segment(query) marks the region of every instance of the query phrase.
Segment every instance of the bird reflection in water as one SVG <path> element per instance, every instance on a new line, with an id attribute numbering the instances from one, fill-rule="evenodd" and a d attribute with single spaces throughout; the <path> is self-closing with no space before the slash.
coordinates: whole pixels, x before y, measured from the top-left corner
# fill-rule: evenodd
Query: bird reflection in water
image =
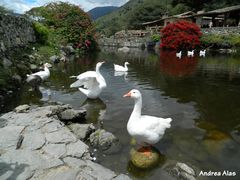
<path id="1" fill-rule="evenodd" d="M 125 81 L 128 81 L 127 74 L 128 76 L 128 72 L 114 71 L 114 76 L 123 76 Z"/>
<path id="2" fill-rule="evenodd" d="M 83 103 L 82 107 L 86 109 L 87 111 L 86 119 L 88 123 L 91 123 L 98 124 L 99 128 L 102 128 L 103 124 L 103 120 L 105 116 L 106 110 L 106 105 L 100 98 L 94 99 L 89 99 L 89 98 Z"/>

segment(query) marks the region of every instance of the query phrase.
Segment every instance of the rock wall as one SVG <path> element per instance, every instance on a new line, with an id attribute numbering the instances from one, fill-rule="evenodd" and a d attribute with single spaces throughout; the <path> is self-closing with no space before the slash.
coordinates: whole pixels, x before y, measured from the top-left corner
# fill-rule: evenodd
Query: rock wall
<path id="1" fill-rule="evenodd" d="M 203 34 L 219 34 L 223 35 L 223 34 L 227 35 L 232 34 L 240 34 L 240 27 L 214 27 L 212 28 L 202 28 L 201 30 Z"/>
<path id="2" fill-rule="evenodd" d="M 27 45 L 27 44 L 31 42 L 35 42 L 36 40 L 32 26 L 32 22 L 31 22 L 25 18 L 20 16 L 16 16 L 4 14 L 0 14 L 0 53 L 2 53 L 13 48 L 18 47 L 23 47 Z"/>
<path id="3" fill-rule="evenodd" d="M 122 47 L 138 47 L 136 48 L 143 46 L 141 45 L 147 46 L 146 44 L 149 40 L 151 38 L 147 37 L 137 37 L 121 38 L 116 38 L 112 37 L 108 38 L 104 37 L 106 38 L 101 38 L 98 42 L 100 46 L 105 46 Z"/>

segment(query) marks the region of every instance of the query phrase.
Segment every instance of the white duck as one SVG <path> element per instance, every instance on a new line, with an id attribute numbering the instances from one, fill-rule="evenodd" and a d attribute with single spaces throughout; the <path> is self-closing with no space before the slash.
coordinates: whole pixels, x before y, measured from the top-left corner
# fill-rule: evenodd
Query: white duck
<path id="1" fill-rule="evenodd" d="M 116 64 L 114 64 L 114 70 L 116 71 L 127 72 L 128 70 L 127 64 L 128 65 L 131 63 L 125 62 L 124 65 L 124 67 Z"/>
<path id="2" fill-rule="evenodd" d="M 149 148 L 151 145 L 155 144 L 162 138 L 164 134 L 166 129 L 171 127 L 171 123 L 172 119 L 170 118 L 166 118 L 166 119 L 158 117 L 153 116 L 143 115 L 141 114 L 142 102 L 142 96 L 139 90 L 134 89 L 129 92 L 122 97 L 129 97 L 133 99 L 134 99 L 135 103 L 134 108 L 129 119 L 127 126 L 128 133 L 133 137 L 135 138 L 138 144 L 144 147 L 148 147 Z M 145 148 L 146 153 L 149 149 Z"/>
<path id="3" fill-rule="evenodd" d="M 176 53 L 176 58 L 177 56 L 180 60 L 182 56 L 182 51 L 181 51 Z"/>
<path id="4" fill-rule="evenodd" d="M 107 86 L 105 80 L 101 74 L 100 71 L 100 69 L 101 65 L 105 62 L 98 62 L 96 65 L 96 71 L 88 71 L 81 74 L 76 77 L 78 80 L 69 86 L 71 87 L 71 88 L 83 86 L 85 88 L 79 88 L 79 90 L 89 98 L 91 99 L 95 99 L 98 98 L 98 97 L 102 91 Z M 71 76 L 74 77 L 76 76 Z"/>
<path id="5" fill-rule="evenodd" d="M 206 49 L 204 50 L 200 50 L 199 55 L 201 57 L 205 57 L 206 53 Z"/>
<path id="6" fill-rule="evenodd" d="M 194 50 L 190 51 L 187 51 L 187 56 L 189 57 L 193 57 L 194 55 Z"/>

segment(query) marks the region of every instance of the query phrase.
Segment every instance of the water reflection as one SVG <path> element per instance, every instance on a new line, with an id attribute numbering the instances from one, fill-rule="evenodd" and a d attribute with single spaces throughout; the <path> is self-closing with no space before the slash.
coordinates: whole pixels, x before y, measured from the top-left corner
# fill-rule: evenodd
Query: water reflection
<path id="1" fill-rule="evenodd" d="M 87 113 L 86 118 L 88 123 L 92 123 L 97 124 L 100 126 L 102 126 L 103 120 L 105 116 L 106 111 L 106 107 L 107 107 L 105 103 L 99 98 L 97 99 L 86 99 L 86 101 L 81 106 L 87 110 Z"/>
<path id="2" fill-rule="evenodd" d="M 127 74 L 128 76 L 128 72 L 126 72 L 114 71 L 114 76 L 123 76 L 125 81 L 128 81 Z"/>
<path id="3" fill-rule="evenodd" d="M 163 154 L 164 154 L 167 160 L 174 160 L 189 163 L 199 168 L 211 169 L 219 171 L 223 169 L 230 169 L 228 170 L 240 169 L 239 163 L 240 153 L 240 131 L 239 126 L 240 108 L 240 65 L 239 56 L 214 54 L 208 53 L 205 58 L 190 58 L 176 59 L 175 55 L 168 52 L 150 53 L 146 51 L 134 50 L 131 49 L 128 54 L 120 53 L 113 49 L 109 51 L 105 49 L 96 58 L 76 59 L 74 61 L 64 64 L 55 65 L 51 71 L 51 76 L 48 81 L 43 84 L 45 90 L 50 89 L 51 93 L 50 100 L 63 102 L 71 105 L 76 109 L 84 107 L 88 110 L 87 122 L 97 124 L 102 121 L 104 122 L 104 129 L 111 132 L 118 137 L 122 147 L 118 153 L 109 155 L 101 159 L 101 163 L 105 166 L 119 172 L 125 173 L 130 172 L 131 175 L 138 178 L 153 179 L 164 179 L 164 174 L 162 170 L 161 164 L 155 169 L 143 171 L 135 168 L 129 163 L 129 153 L 132 146 L 130 144 L 130 137 L 126 129 L 127 121 L 132 110 L 133 102 L 127 102 L 122 99 L 123 94 L 134 88 L 141 90 L 143 97 L 143 113 L 161 117 L 169 117 L 173 118 L 172 127 L 168 130 L 163 138 L 155 147 Z M 78 91 L 74 90 L 69 87 L 73 80 L 68 76 L 77 75 L 88 70 L 93 70 L 97 61 L 101 61 L 106 59 L 106 62 L 101 69 L 103 75 L 107 82 L 108 86 L 101 94 L 101 99 L 93 100 L 86 100 L 86 97 Z M 48 97 L 49 92 L 44 93 L 34 92 L 28 92 L 28 89 L 21 89 L 9 102 L 13 108 L 19 104 L 44 104 L 41 100 L 44 97 Z M 114 76 L 113 63 L 122 64 L 126 61 L 130 62 L 131 64 L 128 74 L 126 75 L 127 81 L 123 79 L 124 74 L 118 77 Z"/>
<path id="4" fill-rule="evenodd" d="M 194 73 L 197 67 L 197 62 L 198 58 L 196 56 L 190 58 L 186 56 L 184 56 L 180 59 L 176 57 L 176 52 L 174 51 L 161 51 L 160 54 L 160 67 L 161 71 L 171 76 L 178 77 L 190 76 L 193 72 Z"/>

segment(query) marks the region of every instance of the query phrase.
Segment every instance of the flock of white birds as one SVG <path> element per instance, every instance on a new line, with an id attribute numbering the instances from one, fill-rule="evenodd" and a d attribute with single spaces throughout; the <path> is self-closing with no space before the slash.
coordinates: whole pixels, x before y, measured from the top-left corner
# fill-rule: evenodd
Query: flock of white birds
<path id="1" fill-rule="evenodd" d="M 146 115 L 142 115 L 141 111 L 142 107 L 142 96 L 139 90 L 133 89 L 126 94 L 122 97 L 129 97 L 134 100 L 135 104 L 132 112 L 128 121 L 127 126 L 128 133 L 135 139 L 137 143 L 141 148 L 141 153 L 143 150 L 143 154 L 147 156 L 151 155 L 151 145 L 155 144 L 162 138 L 164 134 L 166 129 L 171 127 L 171 123 L 172 119 L 170 118 L 163 118 L 152 116 Z M 69 78 L 76 78 L 76 81 L 69 86 L 72 88 L 77 88 L 85 95 L 90 99 L 94 99 L 98 98 L 101 93 L 107 86 L 106 82 L 100 71 L 100 67 L 105 63 L 103 62 L 97 62 L 95 71 L 88 71 L 81 74 L 77 76 L 72 76 Z M 40 79 L 41 82 L 47 79 L 50 75 L 50 69 L 49 71 L 50 64 L 46 63 L 44 66 L 44 70 L 27 76 L 27 82 L 31 82 L 35 79 Z M 114 64 L 114 68 L 115 72 L 127 72 L 129 63 L 125 61 L 124 66 Z"/>
<path id="2" fill-rule="evenodd" d="M 200 50 L 199 53 L 199 57 L 205 57 L 206 55 L 206 50 Z M 191 50 L 193 51 L 187 51 L 187 56 L 190 57 L 194 57 L 194 51 L 196 50 Z M 176 58 L 177 56 L 180 60 L 182 57 L 182 51 L 180 51 L 176 53 Z"/>

